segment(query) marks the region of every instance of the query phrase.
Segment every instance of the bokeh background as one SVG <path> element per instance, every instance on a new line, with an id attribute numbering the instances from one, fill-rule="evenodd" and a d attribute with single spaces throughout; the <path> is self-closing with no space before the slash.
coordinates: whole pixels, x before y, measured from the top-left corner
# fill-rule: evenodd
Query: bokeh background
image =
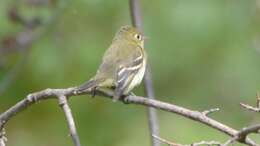
<path id="1" fill-rule="evenodd" d="M 239 129 L 245 126 L 260 122 L 260 116 L 256 113 L 252 113 L 243 109 L 239 105 L 240 101 L 255 105 L 255 95 L 260 87 L 260 38 L 259 34 L 260 10 L 259 1 L 254 0 L 141 0 L 144 34 L 149 37 L 146 43 L 146 47 L 151 65 L 156 97 L 160 100 L 169 102 L 195 110 L 203 110 L 218 107 L 222 110 L 214 113 L 212 117 L 234 128 Z M 62 88 L 79 85 L 94 75 L 104 52 L 110 44 L 115 33 L 122 25 L 131 24 L 128 1 L 124 0 L 111 1 L 103 0 L 79 0 L 75 1 L 57 0 L 0 0 L 0 37 L 1 41 L 0 60 L 0 87 L 5 88 L 0 94 L 0 113 L 23 98 L 29 93 L 47 88 Z M 150 143 L 146 108 L 134 105 L 124 105 L 120 103 L 114 103 L 109 99 L 97 97 L 93 99 L 88 96 L 72 97 L 70 101 L 76 122 L 82 145 L 107 146 L 149 146 Z M 57 105 L 56 99 L 36 104 L 19 114 L 8 123 L 6 128 L 9 146 L 57 146 L 72 145 L 63 113 Z M 206 126 L 174 114 L 158 111 L 161 131 L 161 137 L 180 143 L 186 144 L 203 140 L 213 140 L 224 142 L 229 137 L 219 132 Z M 29 47 L 22 48 L 12 47 L 12 38 L 25 30 L 24 26 L 20 23 L 10 19 L 10 11 L 14 6 L 24 19 L 29 20 L 37 17 L 42 25 L 33 30 L 43 34 Z M 22 67 L 18 69 L 13 81 L 6 79 L 10 72 L 23 59 Z M 133 91 L 138 95 L 144 95 L 143 87 L 140 86 Z M 260 136 L 252 135 L 253 138 L 260 142 Z"/>

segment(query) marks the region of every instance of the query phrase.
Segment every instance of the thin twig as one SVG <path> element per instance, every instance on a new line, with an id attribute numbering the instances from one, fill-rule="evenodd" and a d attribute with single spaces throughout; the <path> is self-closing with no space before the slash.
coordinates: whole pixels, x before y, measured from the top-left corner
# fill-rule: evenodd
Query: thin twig
<path id="1" fill-rule="evenodd" d="M 246 109 L 250 111 L 256 112 L 260 112 L 260 109 L 258 107 L 254 107 L 248 104 L 240 103 L 241 106 Z"/>
<path id="2" fill-rule="evenodd" d="M 238 136 L 235 136 L 225 142 L 222 146 L 227 146 L 232 144 L 236 141 L 237 137 Z"/>
<path id="3" fill-rule="evenodd" d="M 219 108 L 211 108 L 213 109 L 206 110 L 202 112 L 205 116 L 207 116 L 212 113 L 220 110 Z"/>
<path id="4" fill-rule="evenodd" d="M 166 144 L 170 146 L 184 146 L 184 145 L 172 142 L 162 138 L 156 135 L 152 135 L 153 137 L 157 139 L 161 142 Z"/>
<path id="5" fill-rule="evenodd" d="M 258 91 L 256 96 L 257 100 L 256 98 L 257 101 L 257 106 L 260 110 L 260 93 Z"/>
<path id="6" fill-rule="evenodd" d="M 221 143 L 216 141 L 200 141 L 202 142 L 197 142 L 190 145 L 191 146 L 200 146 L 203 145 L 212 146 L 216 145 L 214 146 L 221 146 Z"/>
<path id="7" fill-rule="evenodd" d="M 160 144 L 158 140 L 152 136 L 153 134 L 158 135 L 159 135 L 159 125 L 157 116 L 156 109 L 152 108 L 153 107 L 148 107 L 148 116 L 150 133 L 152 142 L 152 146 L 160 146 Z M 142 32 L 142 24 L 141 13 L 140 4 L 139 0 L 129 0 L 131 17 L 132 23 L 134 26 Z M 149 64 L 150 63 L 147 63 L 146 72 L 144 78 L 144 82 L 145 90 L 147 97 L 151 99 L 155 99 L 152 80 L 151 74 L 151 70 Z"/>
<path id="8" fill-rule="evenodd" d="M 233 137 L 235 136 L 240 132 L 236 130 L 213 119 L 209 117 L 204 115 L 203 113 L 198 111 L 194 111 L 189 109 L 172 104 L 160 101 L 154 99 L 150 99 L 146 97 L 136 96 L 128 96 L 124 99 L 126 99 L 128 103 L 147 106 L 152 107 L 180 115 L 193 120 L 209 126 L 220 131 L 221 132 Z M 62 95 L 68 97 L 84 94 L 92 94 L 92 92 L 88 90 L 83 92 L 79 92 L 77 91 L 77 87 L 70 87 L 72 88 L 62 89 L 47 89 L 37 92 L 30 94 L 25 98 L 1 114 L 0 115 L 0 131 L 8 121 L 17 114 L 36 102 L 53 98 Z M 109 91 L 96 90 L 96 94 L 98 95 L 102 95 L 102 97 L 107 97 L 112 98 L 113 96 L 113 92 Z M 246 144 L 250 146 L 260 146 L 247 137 L 244 139 L 240 139 L 238 142 Z"/>
<path id="9" fill-rule="evenodd" d="M 240 103 L 241 106 L 246 109 L 254 112 L 260 112 L 260 97 L 259 92 L 257 92 L 256 97 L 256 107 L 254 107 L 250 105 L 244 103 Z"/>
<path id="10" fill-rule="evenodd" d="M 197 142 L 190 144 L 185 144 L 185 145 L 177 143 L 172 142 L 167 140 L 155 135 L 153 135 L 153 137 L 166 144 L 170 146 L 202 146 L 200 145 L 214 146 L 214 145 L 217 146 L 221 146 L 221 143 L 220 142 L 212 141 L 203 141 Z"/>
<path id="11" fill-rule="evenodd" d="M 71 109 L 70 109 L 66 96 L 62 95 L 60 95 L 59 97 L 58 95 L 59 104 L 63 110 L 65 114 L 65 115 L 68 125 L 70 131 L 70 135 L 72 138 L 75 146 L 79 146 L 81 145 L 80 143 L 79 136 L 78 136 L 75 124 L 74 119 L 72 115 Z"/>

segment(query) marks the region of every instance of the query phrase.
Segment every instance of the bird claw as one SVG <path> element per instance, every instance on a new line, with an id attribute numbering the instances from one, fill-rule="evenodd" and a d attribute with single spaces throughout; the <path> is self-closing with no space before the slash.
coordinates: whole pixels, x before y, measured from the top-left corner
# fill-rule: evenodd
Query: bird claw
<path id="1" fill-rule="evenodd" d="M 130 104 L 128 97 L 130 96 L 126 96 L 124 95 L 120 98 L 122 98 L 122 102 L 125 104 Z"/>

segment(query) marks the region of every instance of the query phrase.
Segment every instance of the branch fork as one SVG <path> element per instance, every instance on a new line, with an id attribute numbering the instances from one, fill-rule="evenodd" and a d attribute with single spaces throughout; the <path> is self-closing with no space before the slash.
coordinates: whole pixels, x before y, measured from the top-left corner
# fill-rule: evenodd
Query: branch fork
<path id="1" fill-rule="evenodd" d="M 216 112 L 220 110 L 219 108 L 211 108 L 213 109 L 206 110 L 201 113 L 205 116 L 209 116 L 207 115 L 214 113 L 212 112 Z"/>
<path id="2" fill-rule="evenodd" d="M 66 119 L 68 124 L 68 126 L 70 130 L 70 136 L 71 136 L 75 146 L 80 146 L 80 143 L 79 136 L 78 136 L 75 124 L 74 119 L 72 115 L 72 113 L 67 100 L 67 97 L 63 95 L 58 95 L 57 98 L 58 96 L 59 105 L 63 110 L 65 114 Z"/>
<path id="3" fill-rule="evenodd" d="M 250 111 L 256 112 L 260 112 L 260 93 L 258 92 L 257 91 L 256 98 L 256 107 L 249 105 L 250 104 L 240 103 L 240 104 L 242 107 Z"/>
<path id="4" fill-rule="evenodd" d="M 162 110 L 180 115 L 206 125 L 228 135 L 233 139 L 235 139 L 231 141 L 235 141 L 251 146 L 260 146 L 247 137 L 248 134 L 258 132 L 260 128 L 260 124 L 245 128 L 239 131 L 236 130 L 230 127 L 207 116 L 210 113 L 212 113 L 219 110 L 217 108 L 208 110 L 201 112 L 188 109 L 180 106 L 149 98 L 145 97 L 130 95 L 126 97 L 128 103 L 133 104 L 147 106 Z M 86 91 L 79 93 L 77 91 L 77 87 L 69 87 L 71 88 L 59 89 L 47 89 L 37 92 L 30 94 L 25 98 L 4 112 L 0 114 L 0 131 L 3 130 L 4 125 L 13 117 L 18 113 L 22 111 L 33 104 L 43 100 L 52 99 L 55 97 L 57 97 L 59 104 L 63 110 L 70 130 L 70 134 L 73 140 L 75 146 L 80 146 L 79 139 L 77 133 L 75 124 L 68 102 L 68 98 L 72 96 L 87 94 L 91 94 L 91 91 Z M 113 97 L 113 92 L 99 89 L 96 90 L 96 94 L 105 97 L 109 98 Z"/>

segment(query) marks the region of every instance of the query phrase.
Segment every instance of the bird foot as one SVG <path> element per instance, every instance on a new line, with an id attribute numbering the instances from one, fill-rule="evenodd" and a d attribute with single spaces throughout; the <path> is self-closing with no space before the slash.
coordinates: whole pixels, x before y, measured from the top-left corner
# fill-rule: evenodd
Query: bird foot
<path id="1" fill-rule="evenodd" d="M 123 103 L 126 104 L 130 104 L 129 99 L 128 100 L 129 96 L 123 95 L 121 98 Z"/>

